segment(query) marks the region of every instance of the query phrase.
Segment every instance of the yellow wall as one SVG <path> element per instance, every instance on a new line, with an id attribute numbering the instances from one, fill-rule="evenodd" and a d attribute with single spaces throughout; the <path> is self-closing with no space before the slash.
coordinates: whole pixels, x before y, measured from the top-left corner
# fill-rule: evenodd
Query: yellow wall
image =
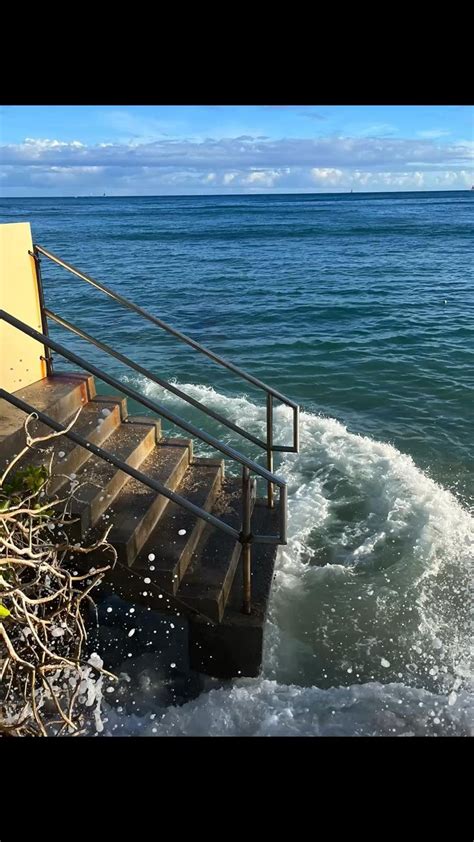
<path id="1" fill-rule="evenodd" d="M 40 306 L 34 259 L 27 252 L 33 248 L 30 223 L 0 224 L 0 309 L 4 310 L 42 333 L 42 327 Z M 0 319 L 0 387 L 13 392 L 46 376 L 46 365 L 39 357 L 44 356 L 44 346 Z"/>

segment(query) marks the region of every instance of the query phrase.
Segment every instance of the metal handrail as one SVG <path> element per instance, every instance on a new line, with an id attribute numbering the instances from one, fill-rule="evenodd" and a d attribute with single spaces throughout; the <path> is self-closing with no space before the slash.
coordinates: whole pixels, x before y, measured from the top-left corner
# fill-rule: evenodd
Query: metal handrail
<path id="1" fill-rule="evenodd" d="M 44 310 L 46 316 L 76 335 L 94 345 L 98 348 L 136 371 L 143 376 L 161 386 L 206 414 L 244 437 L 261 448 L 266 449 L 266 443 L 241 428 L 221 415 L 185 393 L 173 384 L 159 377 L 144 367 L 130 359 L 101 341 L 92 336 L 75 325 L 46 308 Z"/>
<path id="2" fill-rule="evenodd" d="M 298 409 L 298 405 L 267 384 L 250 374 L 244 371 L 231 362 L 226 360 L 166 323 L 111 289 L 97 281 L 61 259 L 37 243 L 34 248 L 49 259 L 86 281 L 112 298 L 165 330 L 207 356 L 214 361 L 227 368 L 253 384 L 269 393 L 274 397 L 294 409 Z"/>
<path id="3" fill-rule="evenodd" d="M 26 413 L 34 413 L 38 420 L 58 432 L 63 432 L 64 436 L 101 458 L 162 495 L 226 533 L 240 541 L 240 533 L 228 524 L 188 500 L 181 495 L 169 489 L 157 480 L 152 479 L 145 474 L 129 465 L 115 455 L 87 440 L 72 430 L 67 431 L 66 427 L 21 399 L 0 387 L 0 399 L 4 399 L 8 402 Z"/>
<path id="4" fill-rule="evenodd" d="M 38 244 L 35 243 L 33 256 L 39 261 L 38 255 L 42 254 L 53 262 L 80 278 L 132 311 L 137 313 L 141 316 L 219 364 L 266 392 L 267 397 L 266 414 L 267 439 L 264 446 L 267 452 L 267 467 L 269 472 L 273 472 L 273 452 L 298 452 L 299 446 L 299 408 L 297 404 L 289 399 L 277 390 L 225 359 L 132 302 L 128 299 L 84 273 Z M 273 402 L 274 398 L 293 409 L 293 446 L 273 445 Z M 219 415 L 218 420 L 259 446 L 263 446 L 261 442 Z M 194 401 L 181 392 L 180 397 L 199 408 L 204 410 L 204 405 Z M 273 487 L 268 481 L 268 506 L 273 506 Z M 212 410 L 206 413 L 211 414 Z M 169 388 L 169 384 L 164 388 Z"/>
<path id="5" fill-rule="evenodd" d="M 0 309 L 0 319 L 4 320 L 11 325 L 95 376 L 144 406 L 187 432 L 192 436 L 200 439 L 213 448 L 220 451 L 233 460 L 239 462 L 244 469 L 248 469 L 260 476 L 270 484 L 278 485 L 280 489 L 279 528 L 279 535 L 246 535 L 241 539 L 243 543 L 257 543 L 286 544 L 287 536 L 287 490 L 286 481 L 262 467 L 257 463 L 234 449 L 176 415 L 160 404 L 142 395 L 137 391 L 113 377 L 69 350 L 56 341 L 32 328 L 5 311 Z M 97 446 L 91 444 L 90 449 Z M 244 498 L 246 483 L 244 482 Z M 244 510 L 246 504 L 244 499 Z"/>

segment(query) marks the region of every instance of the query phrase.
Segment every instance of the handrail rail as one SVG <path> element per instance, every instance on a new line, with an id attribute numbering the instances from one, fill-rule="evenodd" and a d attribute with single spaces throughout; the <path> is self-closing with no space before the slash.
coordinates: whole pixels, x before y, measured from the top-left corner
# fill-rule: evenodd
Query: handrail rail
<path id="1" fill-rule="evenodd" d="M 264 391 L 267 397 L 266 408 L 266 440 L 265 447 L 267 454 L 267 467 L 269 471 L 273 472 L 273 452 L 299 452 L 299 406 L 280 392 L 194 340 L 115 291 L 79 270 L 39 244 L 35 244 L 32 254 L 37 263 L 39 278 L 39 254 L 43 255 L 50 260 L 88 283 L 122 305 L 166 331 L 173 336 L 250 383 Z M 276 399 L 290 407 L 293 411 L 293 446 L 273 445 L 273 399 Z M 262 446 L 261 442 L 233 424 L 220 416 L 218 420 L 259 446 Z M 268 506 L 273 507 L 273 488 L 270 481 L 267 486 Z M 183 399 L 205 411 L 204 406 L 198 402 L 194 402 L 185 393 L 181 392 Z"/>
<path id="2" fill-rule="evenodd" d="M 264 449 L 267 447 L 266 443 L 254 436 L 197 400 L 188 395 L 173 384 L 159 377 L 106 344 L 87 333 L 77 326 L 45 307 L 44 311 L 46 315 L 58 324 L 83 339 L 89 342 L 152 381 L 168 390 L 177 396 L 203 412 L 246 438 L 253 443 Z"/>
<path id="3" fill-rule="evenodd" d="M 257 543 L 273 543 L 286 544 L 287 518 L 286 506 L 287 496 L 287 490 L 286 481 L 259 465 L 251 459 L 241 454 L 233 448 L 222 442 L 171 412 L 160 404 L 142 395 L 138 392 L 67 349 L 58 342 L 32 328 L 5 311 L 0 309 L 0 320 L 3 319 L 11 325 L 59 354 L 126 395 L 186 431 L 192 436 L 200 439 L 213 448 L 220 451 L 233 460 L 239 462 L 243 467 L 259 475 L 270 484 L 278 485 L 280 489 L 279 528 L 279 536 L 271 536 L 257 535 L 245 536 L 246 541 L 252 540 Z"/>
<path id="4" fill-rule="evenodd" d="M 227 368 L 256 386 L 262 389 L 277 399 L 294 409 L 298 409 L 298 405 L 272 387 L 250 374 L 244 371 L 231 362 L 221 357 L 194 340 L 132 302 L 128 299 L 69 264 L 38 244 L 34 244 L 35 249 L 51 260 L 103 292 L 129 309 L 138 313 L 145 318 L 207 356 L 215 362 Z"/>
<path id="5" fill-rule="evenodd" d="M 114 465 L 122 471 L 127 473 L 134 478 L 201 518 L 238 540 L 240 539 L 240 533 L 235 529 L 210 513 L 202 509 L 177 493 L 169 489 L 157 480 L 152 479 L 145 474 L 129 465 L 108 451 L 83 438 L 72 430 L 68 431 L 65 426 L 16 396 L 0 387 L 0 397 L 25 412 L 34 413 L 38 420 L 50 427 L 57 432 L 63 432 L 64 436 L 68 438 L 102 459 Z"/>

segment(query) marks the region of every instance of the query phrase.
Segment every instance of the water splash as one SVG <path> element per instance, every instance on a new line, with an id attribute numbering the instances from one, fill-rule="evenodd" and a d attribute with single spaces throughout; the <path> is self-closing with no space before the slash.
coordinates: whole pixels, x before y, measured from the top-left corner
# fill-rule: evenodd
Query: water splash
<path id="1" fill-rule="evenodd" d="M 275 706 L 274 728 L 290 733 L 292 727 L 305 733 L 391 733 L 444 733 L 469 729 L 472 695 L 471 639 L 469 586 L 474 552 L 474 520 L 453 495 L 422 472 L 411 459 L 389 444 L 355 434 L 333 419 L 303 411 L 300 421 L 301 453 L 284 455 L 278 468 L 289 483 L 289 541 L 279 550 L 267 628 L 262 678 L 215 690 L 182 707 L 166 709 L 162 728 L 199 728 L 200 717 L 222 704 L 221 715 L 216 720 L 224 730 L 227 721 L 230 733 L 241 733 L 231 712 L 238 701 L 244 709 L 258 703 L 258 724 L 248 710 L 251 733 L 273 733 L 273 725 L 265 719 L 265 705 Z M 179 384 L 184 391 L 260 436 L 265 432 L 265 410 L 245 396 L 230 397 L 198 384 Z M 319 716 L 339 699 L 368 712 L 350 723 L 350 717 L 330 713 L 332 724 L 324 725 Z M 290 413 L 286 407 L 275 407 L 275 442 L 282 443 L 290 437 Z M 188 411 L 184 403 L 145 380 L 139 386 L 148 394 Z M 386 718 L 374 716 L 374 698 L 388 704 Z M 421 705 L 435 711 L 421 720 L 414 708 Z M 462 700 L 458 719 L 453 714 L 453 700 Z M 243 449 L 242 440 L 230 434 L 227 440 Z M 400 718 L 400 707 L 412 712 Z M 450 714 L 438 716 L 441 708 Z"/>

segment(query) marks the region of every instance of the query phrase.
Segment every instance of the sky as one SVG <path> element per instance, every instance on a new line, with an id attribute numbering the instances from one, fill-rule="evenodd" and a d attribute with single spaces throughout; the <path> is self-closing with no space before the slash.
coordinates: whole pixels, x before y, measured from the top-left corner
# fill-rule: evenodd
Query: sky
<path id="1" fill-rule="evenodd" d="M 0 195 L 4 197 L 191 194 L 353 192 L 469 189 L 474 182 L 474 108 L 470 106 L 319 106 L 315 105 L 267 106 L 0 106 Z"/>

